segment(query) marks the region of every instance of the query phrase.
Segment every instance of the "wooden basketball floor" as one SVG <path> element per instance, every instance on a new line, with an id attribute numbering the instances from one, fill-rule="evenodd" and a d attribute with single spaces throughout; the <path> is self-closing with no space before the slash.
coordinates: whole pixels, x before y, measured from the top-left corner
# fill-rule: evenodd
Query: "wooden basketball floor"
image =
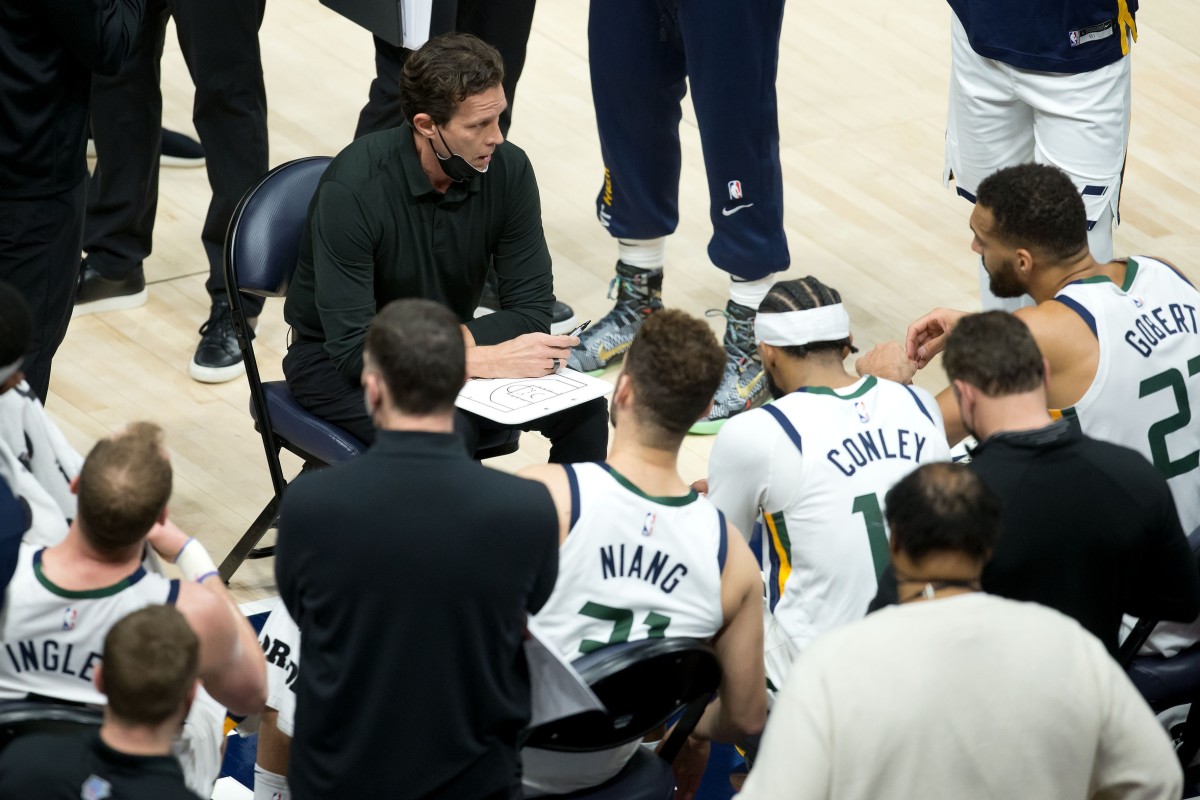
<path id="1" fill-rule="evenodd" d="M 859 345 L 902 337 L 906 323 L 935 305 L 977 306 L 976 259 L 969 250 L 968 204 L 941 186 L 951 11 L 941 0 L 902 4 L 882 0 L 859 0 L 853 3 L 788 4 L 778 82 L 786 202 L 785 220 L 793 264 L 788 276 L 815 275 L 843 292 Z M 181 527 L 201 538 L 218 562 L 272 494 L 260 443 L 247 414 L 248 391 L 243 378 L 216 387 L 192 382 L 186 370 L 209 306 L 203 283 L 208 270 L 198 237 L 210 194 L 204 170 L 163 169 L 154 253 L 145 265 L 151 298 L 144 308 L 75 319 L 56 361 L 48 409 L 78 450 L 133 419 L 154 419 L 166 429 L 176 471 L 172 515 Z M 538 175 L 558 295 L 574 305 L 580 319 L 598 319 L 609 307 L 605 294 L 616 257 L 614 244 L 594 218 L 594 200 L 603 175 L 589 90 L 586 34 L 587 0 L 542 0 L 537 9 L 524 76 L 518 89 L 511 138 L 528 152 Z M 1200 280 L 1200 42 L 1200 5 L 1191 0 L 1154 0 L 1139 15 L 1140 40 L 1134 49 L 1134 113 L 1116 253 L 1161 255 Z M 312 0 L 269 0 L 261 37 L 267 87 L 272 165 L 306 155 L 336 153 L 349 142 L 374 69 L 371 36 Z M 668 305 L 699 314 L 726 301 L 727 278 L 707 261 L 705 249 L 711 232 L 697 128 L 689 107 L 682 126 L 684 166 L 680 190 L 681 224 L 670 241 L 664 293 Z M 190 133 L 191 83 L 171 33 L 163 66 L 164 123 Z M 279 302 L 270 302 L 261 320 L 256 345 L 267 378 L 279 378 L 286 333 Z M 231 585 L 240 601 L 273 594 L 272 561 L 247 562 Z M 680 464 L 686 478 L 703 477 L 712 439 L 690 437 Z M 492 463 L 509 470 L 546 459 L 546 442 L 527 433 L 518 453 Z M 929 389 L 940 389 L 944 377 L 933 368 L 917 379 Z"/>

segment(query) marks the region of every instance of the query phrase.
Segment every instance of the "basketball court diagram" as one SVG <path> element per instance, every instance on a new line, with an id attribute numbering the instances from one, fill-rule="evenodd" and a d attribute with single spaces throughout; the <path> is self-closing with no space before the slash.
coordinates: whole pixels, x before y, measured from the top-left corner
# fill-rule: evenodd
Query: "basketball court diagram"
<path id="1" fill-rule="evenodd" d="M 540 378 L 509 381 L 495 388 L 484 397 L 475 397 L 476 401 L 501 412 L 514 411 L 557 398 L 586 387 L 584 383 L 562 374 Z"/>

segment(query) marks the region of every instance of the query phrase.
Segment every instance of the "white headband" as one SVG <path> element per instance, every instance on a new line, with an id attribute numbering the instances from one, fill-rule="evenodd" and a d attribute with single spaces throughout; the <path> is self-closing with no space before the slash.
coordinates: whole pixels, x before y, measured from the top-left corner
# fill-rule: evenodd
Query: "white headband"
<path id="1" fill-rule="evenodd" d="M 755 322 L 755 342 L 779 346 L 797 346 L 817 342 L 830 342 L 847 338 L 850 334 L 849 316 L 841 303 L 812 309 L 775 313 L 758 313 Z"/>
<path id="2" fill-rule="evenodd" d="M 22 364 L 24 356 L 20 356 L 15 361 L 8 365 L 0 367 L 0 383 L 6 381 L 14 374 L 15 374 Z"/>

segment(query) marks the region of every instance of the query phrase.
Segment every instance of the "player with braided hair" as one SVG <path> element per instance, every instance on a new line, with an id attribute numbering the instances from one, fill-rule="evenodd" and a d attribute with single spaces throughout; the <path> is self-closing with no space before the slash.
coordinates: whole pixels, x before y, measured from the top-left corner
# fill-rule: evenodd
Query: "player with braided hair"
<path id="1" fill-rule="evenodd" d="M 846 371 L 843 360 L 854 350 L 848 317 L 839 293 L 812 276 L 776 283 L 761 303 L 755 325 L 755 336 L 775 402 L 732 418 L 719 433 L 710 460 L 709 497 L 737 529 L 749 532 L 760 513 L 764 520 L 762 561 L 767 574 L 765 647 L 768 688 L 773 692 L 780 688 L 793 659 L 820 633 L 863 616 L 876 588 L 878 574 L 888 562 L 888 539 L 880 502 L 888 489 L 920 464 L 950 459 L 937 403 L 923 390 L 872 377 L 858 378 Z"/>

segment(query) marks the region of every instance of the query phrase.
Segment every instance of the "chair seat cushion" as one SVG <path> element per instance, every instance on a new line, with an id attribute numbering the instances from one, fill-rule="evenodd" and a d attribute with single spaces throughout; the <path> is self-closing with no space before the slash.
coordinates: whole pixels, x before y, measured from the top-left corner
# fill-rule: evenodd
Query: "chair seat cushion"
<path id="1" fill-rule="evenodd" d="M 1157 711 L 1193 701 L 1200 697 L 1200 645 L 1196 645 L 1169 658 L 1154 656 L 1146 656 L 1135 658 L 1128 671 L 1129 677 L 1152 708 Z"/>
<path id="2" fill-rule="evenodd" d="M 647 747 L 639 747 L 630 760 L 618 774 L 600 786 L 561 796 L 561 800 L 669 800 L 674 796 L 675 779 L 670 766 Z"/>
<path id="3" fill-rule="evenodd" d="M 328 464 L 344 462 L 366 450 L 366 445 L 342 429 L 311 414 L 296 402 L 284 381 L 275 381 L 262 384 L 274 432 L 285 447 L 298 449 Z M 256 423 L 260 422 L 251 399 L 250 412 Z"/>

